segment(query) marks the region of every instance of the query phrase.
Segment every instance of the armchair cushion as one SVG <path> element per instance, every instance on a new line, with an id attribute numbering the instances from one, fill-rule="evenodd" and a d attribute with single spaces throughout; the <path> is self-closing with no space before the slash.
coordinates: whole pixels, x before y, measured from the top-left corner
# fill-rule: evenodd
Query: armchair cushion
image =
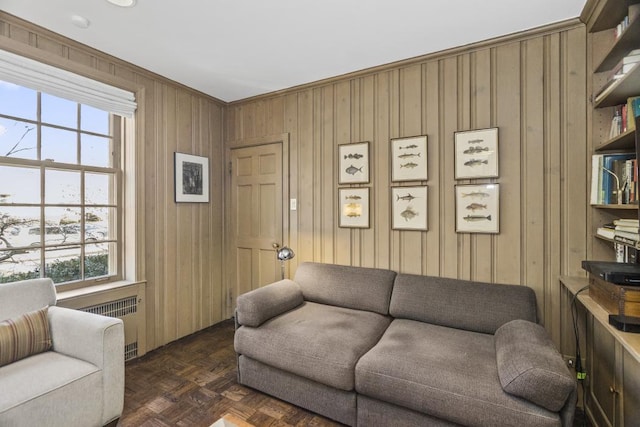
<path id="1" fill-rule="evenodd" d="M 560 410 L 576 387 L 576 382 L 565 365 L 561 356 L 543 327 L 535 323 L 523 320 L 514 320 L 504 325 L 497 330 L 494 337 L 496 353 L 498 375 L 504 392 L 523 398 L 555 412 Z"/>
<path id="2" fill-rule="evenodd" d="M 47 351 L 52 348 L 52 343 L 47 313 L 49 307 L 45 307 L 41 309 L 25 313 L 17 317 L 0 322 L 0 367 L 32 355 Z"/>

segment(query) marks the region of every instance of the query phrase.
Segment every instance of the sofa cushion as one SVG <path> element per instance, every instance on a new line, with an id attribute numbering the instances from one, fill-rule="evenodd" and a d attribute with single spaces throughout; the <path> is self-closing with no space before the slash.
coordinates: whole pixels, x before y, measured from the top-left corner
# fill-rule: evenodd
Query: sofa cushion
<path id="1" fill-rule="evenodd" d="M 0 366 L 6 365 L 34 354 L 40 353 L 49 350 L 52 344 L 47 313 L 48 307 L 30 312 L 25 313 L 17 317 L 0 322 Z"/>
<path id="2" fill-rule="evenodd" d="M 269 319 L 292 309 L 303 303 L 303 297 L 300 288 L 295 282 L 286 279 L 254 290 L 239 296 L 237 299 L 237 319 L 240 324 L 255 327 L 260 325 Z"/>
<path id="3" fill-rule="evenodd" d="M 493 284 L 438 277 L 400 274 L 396 277 L 389 312 L 394 317 L 421 321 L 434 324 L 484 333 L 494 334 L 499 327 L 513 319 L 523 319 L 536 322 L 536 302 L 534 290 L 525 286 Z"/>
<path id="4" fill-rule="evenodd" d="M 0 392 L 0 425 L 9 426 L 34 425 L 24 420 L 47 420 L 47 426 L 101 426 L 103 397 L 101 372 L 95 365 L 52 351 L 48 351 L 18 361 L 0 368 L 0 390 L 10 390 L 10 393 Z M 80 404 L 79 395 L 83 397 Z"/>
<path id="5" fill-rule="evenodd" d="M 559 411 L 564 405 L 567 399 L 576 387 L 576 381 L 571 375 L 562 358 L 545 330 L 542 326 L 522 320 L 515 320 L 500 327 L 494 336 L 498 374 L 502 387 L 507 392 L 531 401 L 552 411 Z"/>
<path id="6" fill-rule="evenodd" d="M 391 324 L 377 345 L 360 359 L 356 367 L 356 391 L 368 397 L 385 401 L 458 424 L 480 426 L 521 426 L 525 425 L 548 426 L 561 426 L 559 415 L 507 393 L 502 389 L 497 373 L 495 349 L 492 335 L 456 329 L 397 318 Z"/>
<path id="7" fill-rule="evenodd" d="M 305 262 L 298 266 L 294 279 L 301 287 L 305 300 L 330 305 L 374 312 L 386 315 L 389 313 L 389 304 L 394 280 L 396 273 L 389 270 Z"/>
<path id="8" fill-rule="evenodd" d="M 235 349 L 237 353 L 243 354 L 263 363 L 339 389 L 348 391 L 354 389 L 354 367 L 362 355 L 375 345 L 390 322 L 390 318 L 375 313 L 308 302 L 304 304 L 255 328 L 242 326 L 235 332 Z"/>

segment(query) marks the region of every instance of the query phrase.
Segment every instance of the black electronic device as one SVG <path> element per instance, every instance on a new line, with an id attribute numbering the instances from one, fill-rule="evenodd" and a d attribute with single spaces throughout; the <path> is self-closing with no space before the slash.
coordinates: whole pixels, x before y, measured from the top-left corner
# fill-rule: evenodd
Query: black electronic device
<path id="1" fill-rule="evenodd" d="M 601 279 L 611 283 L 630 286 L 640 286 L 640 264 L 630 263 L 625 263 L 601 261 L 586 261 L 582 261 L 582 268 L 588 272 Z"/>
<path id="2" fill-rule="evenodd" d="M 631 332 L 636 333 L 640 332 L 640 318 L 620 315 L 609 314 L 609 322 L 611 325 L 624 332 Z"/>

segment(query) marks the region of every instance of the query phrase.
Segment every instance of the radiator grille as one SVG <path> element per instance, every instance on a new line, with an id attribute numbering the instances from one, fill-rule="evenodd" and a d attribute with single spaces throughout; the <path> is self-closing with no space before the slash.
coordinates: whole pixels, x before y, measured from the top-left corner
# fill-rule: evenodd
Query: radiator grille
<path id="1" fill-rule="evenodd" d="M 138 353 L 138 344 L 136 336 L 132 343 L 130 338 L 126 336 L 129 331 L 135 329 L 135 315 L 137 312 L 137 296 L 130 297 L 83 308 L 79 310 L 95 314 L 122 319 L 125 325 L 125 340 L 124 357 L 126 362 L 137 357 Z"/>
<path id="2" fill-rule="evenodd" d="M 127 315 L 137 313 L 137 296 L 127 298 L 87 307 L 80 310 L 105 316 L 121 318 Z"/>

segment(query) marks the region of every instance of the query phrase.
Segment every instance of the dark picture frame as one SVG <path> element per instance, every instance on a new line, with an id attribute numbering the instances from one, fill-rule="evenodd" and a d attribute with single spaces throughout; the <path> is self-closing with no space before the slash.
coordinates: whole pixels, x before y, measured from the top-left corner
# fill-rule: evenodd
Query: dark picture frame
<path id="1" fill-rule="evenodd" d="M 339 209 L 339 227 L 344 228 L 370 228 L 370 187 L 351 187 L 349 188 L 338 188 L 339 201 L 338 205 Z"/>
<path id="2" fill-rule="evenodd" d="M 499 177 L 498 164 L 498 127 L 491 128 L 454 132 L 455 154 L 455 179 L 494 178 Z"/>
<path id="3" fill-rule="evenodd" d="M 339 185 L 350 184 L 369 183 L 370 179 L 369 148 L 369 142 L 363 142 L 344 144 L 338 146 L 339 166 Z"/>
<path id="4" fill-rule="evenodd" d="M 455 185 L 456 232 L 461 233 L 475 233 L 498 234 L 500 221 L 499 212 L 499 200 L 500 184 L 465 184 L 465 185 Z"/>
<path id="5" fill-rule="evenodd" d="M 174 178 L 175 186 L 175 203 L 205 203 L 209 202 L 209 159 L 205 157 L 176 152 L 174 154 L 174 168 L 175 174 Z"/>

